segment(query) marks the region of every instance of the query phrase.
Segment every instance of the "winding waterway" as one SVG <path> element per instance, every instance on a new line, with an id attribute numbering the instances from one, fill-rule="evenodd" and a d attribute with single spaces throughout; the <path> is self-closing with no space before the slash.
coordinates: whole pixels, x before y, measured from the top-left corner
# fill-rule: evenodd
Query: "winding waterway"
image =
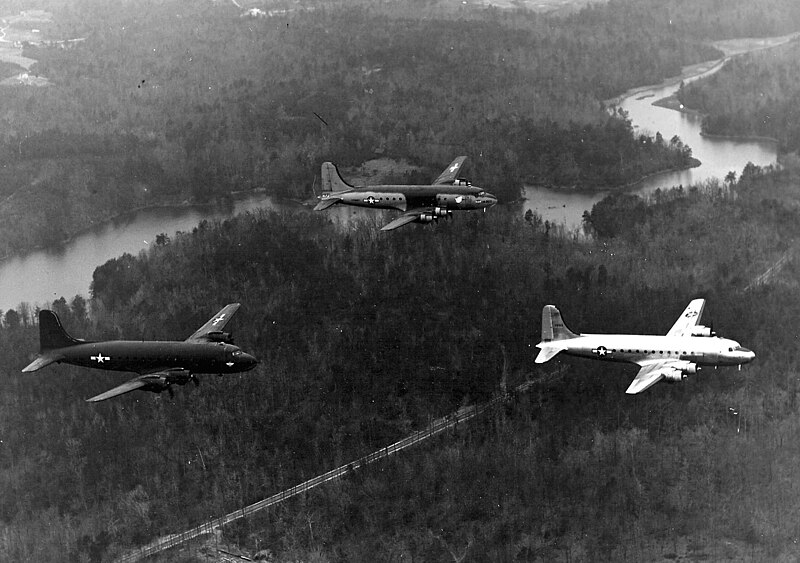
<path id="1" fill-rule="evenodd" d="M 226 208 L 202 207 L 154 208 L 133 213 L 81 234 L 61 248 L 36 251 L 0 262 L 0 312 L 17 307 L 20 303 L 43 304 L 63 296 L 69 300 L 76 295 L 88 295 L 93 273 L 96 267 L 124 253 L 136 254 L 153 244 L 157 234 L 165 233 L 171 236 L 177 231 L 190 231 L 202 220 L 221 220 L 249 210 L 283 207 L 264 195 L 251 195 Z M 677 88 L 677 81 L 669 85 L 640 90 L 623 98 L 619 105 L 627 111 L 637 132 L 660 133 L 667 140 L 677 135 L 693 149 L 693 155 L 703 163 L 696 168 L 653 176 L 631 189 L 632 193 L 649 194 L 657 189 L 696 184 L 710 178 L 723 178 L 732 170 L 738 175 L 749 161 L 761 166 L 776 163 L 777 149 L 774 142 L 707 138 L 700 134 L 701 119 L 697 116 L 652 105 L 652 102 L 671 95 Z M 526 191 L 524 210 L 532 209 L 551 222 L 563 224 L 569 229 L 579 229 L 583 212 L 605 196 L 606 192 L 574 193 L 530 187 Z M 331 209 L 340 220 L 345 221 L 353 215 L 346 209 Z M 718 66 L 705 73 L 714 72 Z"/>
<path id="2" fill-rule="evenodd" d="M 667 189 L 672 187 L 696 185 L 713 178 L 722 179 L 731 171 L 739 175 L 748 162 L 761 166 L 773 165 L 777 159 L 777 144 L 768 140 L 743 140 L 705 137 L 701 135 L 701 116 L 656 106 L 653 102 L 672 95 L 677 89 L 679 81 L 647 89 L 639 89 L 623 97 L 618 106 L 627 111 L 636 133 L 646 133 L 654 136 L 657 131 L 667 140 L 676 135 L 686 144 L 692 148 L 693 156 L 701 161 L 700 167 L 654 175 L 631 188 L 630 193 L 645 195 L 653 193 L 657 189 Z M 561 224 L 570 230 L 581 227 L 583 213 L 609 193 L 604 191 L 580 193 L 536 187 L 526 187 L 524 209 L 531 209 L 541 215 L 544 220 Z M 717 71 L 722 65 L 717 65 L 708 70 L 684 81 L 689 82 Z"/>

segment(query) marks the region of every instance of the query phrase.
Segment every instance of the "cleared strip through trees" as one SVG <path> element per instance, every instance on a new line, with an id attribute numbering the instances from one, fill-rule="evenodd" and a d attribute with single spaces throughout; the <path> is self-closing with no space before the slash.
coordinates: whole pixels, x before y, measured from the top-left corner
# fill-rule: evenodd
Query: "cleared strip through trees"
<path id="1" fill-rule="evenodd" d="M 129 552 L 114 561 L 118 563 L 129 563 L 138 561 L 204 535 L 212 534 L 218 529 L 237 520 L 254 514 L 333 480 L 341 478 L 372 463 L 386 458 L 405 449 L 423 442 L 447 430 L 456 428 L 458 424 L 466 422 L 505 403 L 515 395 L 526 391 L 534 385 L 550 381 L 561 376 L 561 371 L 535 380 L 529 380 L 515 387 L 512 393 L 501 394 L 486 402 L 464 407 L 444 417 L 434 420 L 424 429 L 413 433 L 401 440 L 351 462 L 221 517 L 210 520 L 196 527 L 181 533 L 161 537 L 147 545 Z"/>

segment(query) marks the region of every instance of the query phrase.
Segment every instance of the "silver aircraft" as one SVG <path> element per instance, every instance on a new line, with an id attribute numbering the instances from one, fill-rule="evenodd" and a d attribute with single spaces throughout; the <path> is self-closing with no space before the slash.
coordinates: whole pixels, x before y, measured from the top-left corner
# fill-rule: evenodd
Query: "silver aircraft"
<path id="1" fill-rule="evenodd" d="M 631 395 L 641 392 L 663 379 L 669 382 L 681 381 L 690 374 L 694 374 L 703 366 L 741 365 L 754 360 L 755 353 L 732 340 L 718 337 L 710 328 L 699 324 L 705 303 L 705 299 L 695 299 L 687 307 L 666 335 L 596 334 L 575 334 L 565 326 L 558 309 L 552 305 L 546 305 L 542 312 L 542 341 L 536 346 L 541 349 L 534 363 L 545 363 L 560 353 L 599 360 L 633 363 L 640 366 L 640 370 L 626 392 Z"/>

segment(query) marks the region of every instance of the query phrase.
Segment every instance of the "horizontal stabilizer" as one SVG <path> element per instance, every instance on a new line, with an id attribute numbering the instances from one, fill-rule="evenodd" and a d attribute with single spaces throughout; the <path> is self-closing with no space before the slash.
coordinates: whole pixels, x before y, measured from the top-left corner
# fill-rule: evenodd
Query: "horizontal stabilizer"
<path id="1" fill-rule="evenodd" d="M 59 361 L 63 359 L 63 355 L 57 354 L 46 354 L 39 356 L 31 363 L 22 370 L 22 372 L 33 372 L 43 368 L 51 364 Z"/>
<path id="2" fill-rule="evenodd" d="M 564 349 L 559 346 L 547 345 L 549 344 L 541 343 L 537 346 L 541 348 L 539 353 L 534 362 L 538 364 L 544 363 L 550 360 Z"/>
<path id="3" fill-rule="evenodd" d="M 148 383 L 142 378 L 137 377 L 122 384 L 112 389 L 100 394 L 86 400 L 88 402 L 97 402 L 105 400 L 145 387 Z"/>
<path id="4" fill-rule="evenodd" d="M 321 211 L 327 209 L 342 200 L 338 197 L 327 197 L 320 200 L 315 207 L 313 211 Z"/>

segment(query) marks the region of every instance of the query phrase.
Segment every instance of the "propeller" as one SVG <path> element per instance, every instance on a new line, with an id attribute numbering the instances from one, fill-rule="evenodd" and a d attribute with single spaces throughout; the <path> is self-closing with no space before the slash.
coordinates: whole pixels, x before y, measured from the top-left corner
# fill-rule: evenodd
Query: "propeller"
<path id="1" fill-rule="evenodd" d="M 195 374 L 191 374 L 190 377 L 190 379 L 194 384 L 197 388 L 200 384 L 200 380 L 199 379 Z"/>

